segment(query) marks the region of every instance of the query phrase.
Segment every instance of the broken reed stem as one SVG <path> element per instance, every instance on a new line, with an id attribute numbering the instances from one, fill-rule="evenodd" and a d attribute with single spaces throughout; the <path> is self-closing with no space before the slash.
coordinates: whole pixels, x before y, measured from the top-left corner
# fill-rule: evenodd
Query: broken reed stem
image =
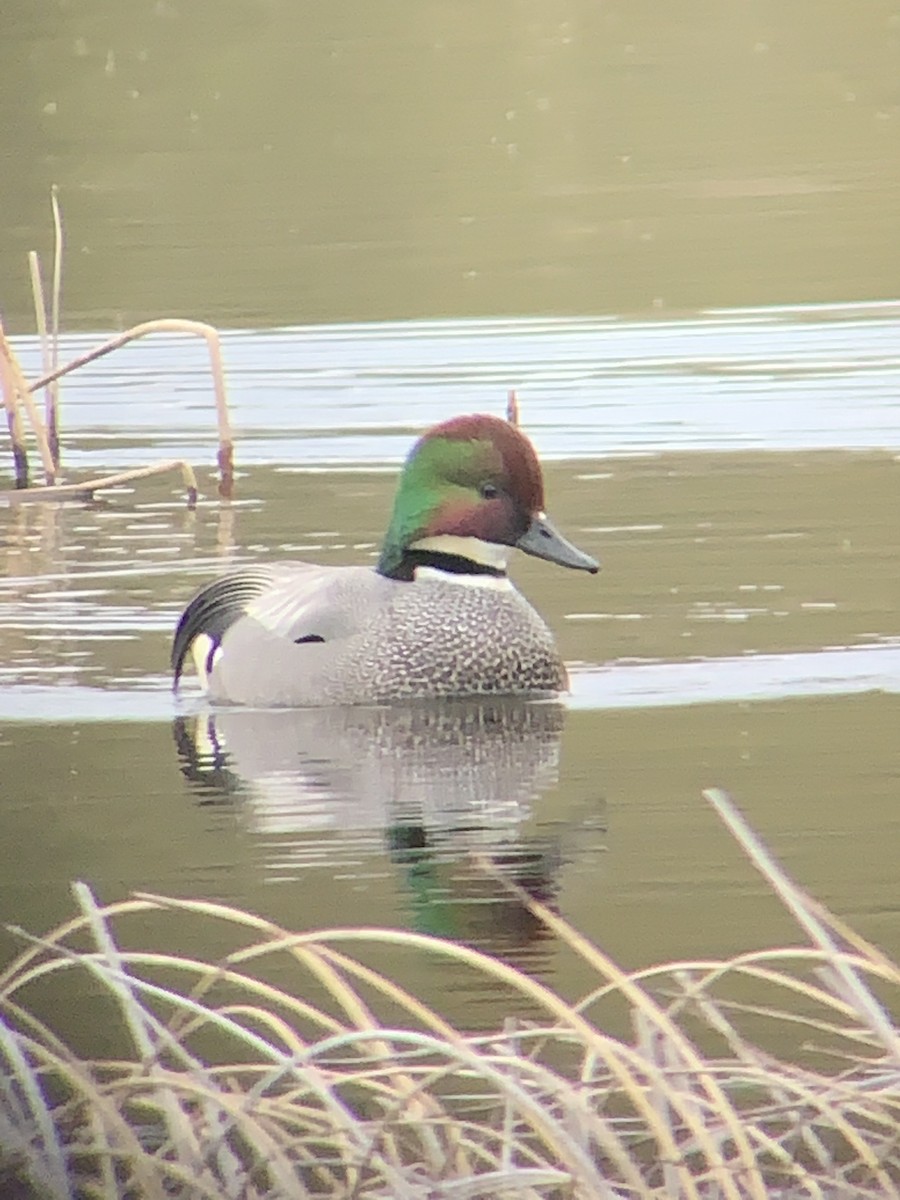
<path id="1" fill-rule="evenodd" d="M 40 341 L 42 363 L 45 375 L 52 372 L 54 366 L 48 335 L 46 306 L 38 254 L 34 251 L 29 251 L 28 259 L 36 324 Z M 59 450 L 56 429 L 56 421 L 54 399 L 54 385 L 50 384 L 45 388 L 44 411 L 45 420 L 48 433 L 48 443 L 55 470 L 59 468 Z"/>
<path id="2" fill-rule="evenodd" d="M 134 340 L 154 333 L 169 332 L 191 334 L 203 337 L 207 344 L 214 387 L 219 444 L 217 458 L 219 470 L 219 493 L 222 498 L 230 499 L 233 492 L 233 440 L 227 403 L 227 396 L 218 330 L 207 324 L 186 319 L 164 318 L 141 323 L 47 374 L 27 388 L 31 392 L 46 386 L 67 374 L 116 350 Z"/>
<path id="3" fill-rule="evenodd" d="M 25 500 L 51 501 L 71 497 L 91 499 L 96 491 L 180 469 L 186 491 L 188 508 L 196 508 L 198 496 L 198 487 L 195 474 L 190 464 L 184 460 L 168 460 L 157 464 L 74 483 L 21 488 L 14 490 L 0 491 L 0 499 L 13 502 Z"/>
<path id="4" fill-rule="evenodd" d="M 43 424 L 34 401 L 31 389 L 26 381 L 20 365 L 7 339 L 0 321 L 0 356 L 3 360 L 10 379 L 14 398 L 20 398 L 26 409 L 41 458 L 48 484 L 53 484 L 56 477 L 55 468 Z M 21 428 L 18 439 L 13 435 L 15 457 L 17 444 L 24 453 L 24 442 L 21 437 Z"/>

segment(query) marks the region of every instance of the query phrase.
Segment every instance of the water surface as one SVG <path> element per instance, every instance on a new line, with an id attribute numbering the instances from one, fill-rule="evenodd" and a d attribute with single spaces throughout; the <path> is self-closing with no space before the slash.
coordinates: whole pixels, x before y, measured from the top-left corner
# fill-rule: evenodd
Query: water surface
<path id="1" fill-rule="evenodd" d="M 681 313 L 709 307 L 895 299 L 900 258 L 896 216 L 900 202 L 900 20 L 893 0 L 849 6 L 841 0 L 762 0 L 723 6 L 693 0 L 666 7 L 648 0 L 552 0 L 548 3 L 380 0 L 317 8 L 290 0 L 81 2 L 7 5 L 0 56 L 0 158 L 6 165 L 0 214 L 0 301 L 6 321 L 19 330 L 33 327 L 24 252 L 50 247 L 47 189 L 58 183 L 69 233 L 64 303 L 68 322 L 93 330 L 169 313 L 251 328 L 419 317 Z"/>
<path id="2" fill-rule="evenodd" d="M 65 381 L 63 405 L 64 468 L 76 476 L 182 455 L 199 468 L 203 501 L 189 514 L 170 479 L 107 493 L 94 504 L 0 509 L 0 917 L 38 930 L 70 912 L 69 880 L 85 878 L 107 899 L 140 887 L 238 901 L 294 927 L 371 920 L 458 934 L 529 965 L 571 994 L 582 982 L 572 963 L 473 861 L 476 851 L 562 911 L 626 963 L 738 950 L 794 934 L 698 796 L 710 783 L 729 788 L 799 880 L 896 955 L 900 950 L 897 904 L 898 456 L 900 452 L 900 238 L 900 20 L 893 0 L 706 3 L 421 0 L 317 6 L 285 0 L 80 2 L 6 5 L 0 49 L 0 312 L 32 374 L 40 370 L 25 252 L 50 260 L 49 186 L 58 184 L 65 228 L 62 315 L 64 357 L 139 319 L 180 314 L 222 327 L 241 475 L 231 509 L 215 500 L 211 389 L 201 346 L 172 336 L 137 344 Z M 556 629 L 574 684 L 561 721 L 520 736 L 538 717 L 455 714 L 404 740 L 404 725 L 291 729 L 292 758 L 259 756 L 273 742 L 251 719 L 213 720 L 190 687 L 176 703 L 165 672 L 171 627 L 187 596 L 226 564 L 275 556 L 371 562 L 384 529 L 394 472 L 415 434 L 432 422 L 466 410 L 503 411 L 508 388 L 519 391 L 525 425 L 548 464 L 548 505 L 559 524 L 605 564 L 597 580 L 522 560 L 515 577 Z M 458 1015 L 469 1023 L 497 1016 L 489 1001 L 458 985 Z M 461 729 L 474 754 L 453 759 Z"/>
<path id="3" fill-rule="evenodd" d="M 284 331 L 226 339 L 242 467 L 236 504 L 225 508 L 209 493 L 191 513 L 167 479 L 116 490 L 90 504 L 12 506 L 5 515 L 0 621 L 3 648 L 0 756 L 8 850 L 0 898 L 7 917 L 37 929 L 68 912 L 68 880 L 86 877 L 106 899 L 140 887 L 239 902 L 294 927 L 349 922 L 397 924 L 470 939 L 576 989 L 580 973 L 478 862 L 479 855 L 553 905 L 630 965 L 678 955 L 728 953 L 791 933 L 787 922 L 699 798 L 703 786 L 726 786 L 803 883 L 890 950 L 900 950 L 896 902 L 896 720 L 900 646 L 896 617 L 897 412 L 883 381 L 898 370 L 888 346 L 890 311 L 704 315 L 679 323 L 590 322 Z M 395 458 L 421 424 L 476 404 L 502 410 L 505 384 L 522 381 L 524 419 L 547 454 L 548 506 L 556 521 L 605 567 L 597 579 L 517 560 L 515 578 L 553 625 L 573 676 L 565 711 L 321 714 L 210 713 L 191 684 L 173 699 L 166 670 L 170 629 L 193 588 L 232 562 L 300 556 L 331 564 L 374 560 L 390 502 Z M 200 363 L 179 378 L 165 341 L 88 370 L 65 397 L 70 458 L 93 472 L 184 450 L 211 463 L 215 447 Z M 682 390 L 708 374 L 749 383 L 758 397 L 749 451 L 730 404 L 691 408 L 663 434 L 656 419 L 665 381 Z M 845 408 L 803 405 L 802 394 L 816 375 L 858 397 L 857 449 L 846 448 Z M 111 418 L 131 369 L 142 388 L 130 399 L 127 427 Z M 460 991 L 462 1018 L 488 1020 L 489 998 Z M 615 389 L 617 380 L 633 391 L 628 436 Z M 773 345 L 764 364 L 758 334 L 763 324 Z M 430 359 L 428 388 L 416 386 Z"/>

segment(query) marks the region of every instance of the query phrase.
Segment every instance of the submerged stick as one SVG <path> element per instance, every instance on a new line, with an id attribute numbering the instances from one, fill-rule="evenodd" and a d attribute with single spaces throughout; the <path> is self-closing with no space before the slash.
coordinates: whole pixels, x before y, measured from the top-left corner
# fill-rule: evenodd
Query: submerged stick
<path id="1" fill-rule="evenodd" d="M 52 501 L 57 499 L 76 498 L 91 499 L 96 491 L 161 474 L 178 469 L 181 473 L 186 491 L 188 507 L 195 509 L 198 497 L 198 488 L 195 474 L 190 464 L 184 460 L 167 460 L 163 462 L 74 483 L 25 488 L 8 491 L 0 491 L 0 500 L 18 501 L 25 500 Z"/>
<path id="2" fill-rule="evenodd" d="M 214 386 L 219 443 L 217 458 L 219 470 L 219 495 L 229 500 L 233 492 L 233 438 L 230 424 L 219 334 L 215 328 L 202 322 L 175 318 L 163 318 L 138 324 L 41 378 L 29 386 L 28 390 L 32 392 L 49 384 L 69 373 L 114 351 L 134 340 L 154 333 L 167 332 L 194 334 L 204 338 L 208 347 Z"/>

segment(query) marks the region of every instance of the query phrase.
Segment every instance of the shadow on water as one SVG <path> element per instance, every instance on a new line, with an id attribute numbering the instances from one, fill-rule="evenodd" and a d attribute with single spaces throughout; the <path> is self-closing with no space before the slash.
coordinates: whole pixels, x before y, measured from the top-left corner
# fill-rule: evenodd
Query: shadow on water
<path id="1" fill-rule="evenodd" d="M 525 831 L 534 800 L 557 784 L 564 709 L 560 704 L 493 699 L 412 704 L 387 708 L 264 711 L 225 709 L 175 719 L 173 730 L 179 763 L 198 803 L 233 806 L 263 848 L 268 876 L 280 882 L 298 878 L 306 867 L 327 860 L 336 873 L 352 871 L 362 843 L 376 838 L 397 874 L 412 926 L 423 932 L 462 939 L 515 961 L 539 966 L 546 932 L 504 880 L 552 906 L 559 886 L 559 871 L 571 849 L 564 830 Z"/>

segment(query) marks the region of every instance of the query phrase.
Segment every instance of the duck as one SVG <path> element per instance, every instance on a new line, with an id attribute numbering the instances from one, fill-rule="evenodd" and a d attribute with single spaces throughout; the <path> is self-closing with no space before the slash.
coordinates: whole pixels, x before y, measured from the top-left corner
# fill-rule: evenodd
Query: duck
<path id="1" fill-rule="evenodd" d="M 386 704 L 433 698 L 493 696 L 553 698 L 568 690 L 568 675 L 549 626 L 508 578 L 507 565 L 513 549 L 566 568 L 596 573 L 600 564 L 565 538 L 545 514 L 542 468 L 533 445 L 516 424 L 486 413 L 453 417 L 431 428 L 414 444 L 401 470 L 387 532 L 375 565 L 325 566 L 304 562 L 272 562 L 240 567 L 208 583 L 190 600 L 177 623 L 170 655 L 176 689 L 190 659 L 210 702 L 264 708 L 296 708 Z"/>

